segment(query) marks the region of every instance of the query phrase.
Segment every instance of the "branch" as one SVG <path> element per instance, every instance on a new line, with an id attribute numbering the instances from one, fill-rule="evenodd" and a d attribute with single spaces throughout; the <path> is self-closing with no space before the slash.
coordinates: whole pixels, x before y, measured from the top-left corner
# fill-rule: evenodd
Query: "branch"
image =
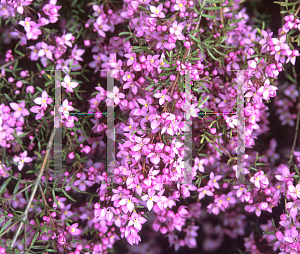
<path id="1" fill-rule="evenodd" d="M 300 102 L 298 105 L 299 109 L 297 117 L 296 124 L 294 139 L 292 149 L 290 158 L 288 163 L 289 167 L 289 169 L 292 161 L 293 155 L 295 149 L 297 138 L 299 128 L 300 112 Z"/>
<path id="2" fill-rule="evenodd" d="M 54 126 L 47 146 L 45 155 L 41 168 L 39 172 L 31 195 L 28 203 L 24 212 L 22 216 L 21 216 L 23 220 L 27 219 L 28 212 L 39 185 L 42 177 L 43 172 L 45 168 L 46 163 L 51 149 L 54 138 L 56 128 Z M 13 238 L 11 246 L 13 248 L 14 245 L 19 235 L 23 225 L 23 222 L 21 222 Z"/>
<path id="3" fill-rule="evenodd" d="M 21 56 L 20 56 L 17 58 L 16 58 L 13 60 L 9 62 L 4 64 L 5 65 L 0 66 L 0 70 L 7 67 L 8 66 L 14 63 L 14 62 L 23 58 L 32 53 L 30 52 L 26 53 L 25 55 Z"/>

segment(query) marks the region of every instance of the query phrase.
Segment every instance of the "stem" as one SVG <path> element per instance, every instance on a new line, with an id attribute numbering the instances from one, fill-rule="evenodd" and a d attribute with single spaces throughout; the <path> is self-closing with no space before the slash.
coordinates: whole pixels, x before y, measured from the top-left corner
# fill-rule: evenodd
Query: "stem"
<path id="1" fill-rule="evenodd" d="M 299 107 L 299 109 L 297 117 L 295 132 L 293 144 L 290 158 L 288 163 L 289 167 L 290 168 L 293 156 L 293 155 L 295 148 L 297 139 L 299 126 L 300 112 L 300 101 L 298 105 Z"/>
<path id="2" fill-rule="evenodd" d="M 3 235 L 4 235 L 13 227 L 19 222 L 17 221 L 12 225 L 0 235 L 1 238 Z"/>
<path id="3" fill-rule="evenodd" d="M 31 195 L 28 203 L 24 212 L 22 216 L 22 220 L 27 219 L 28 212 L 39 185 L 42 177 L 43 172 L 45 168 L 46 162 L 49 156 L 49 155 L 52 145 L 54 139 L 55 131 L 56 128 L 54 126 L 47 146 L 45 155 L 41 168 L 39 172 Z M 21 222 L 13 238 L 11 246 L 13 248 L 14 245 L 19 235 L 23 225 L 23 222 Z"/>
<path id="4" fill-rule="evenodd" d="M 30 54 L 32 53 L 30 52 L 26 53 L 25 55 L 21 56 L 20 56 L 17 58 L 1 66 L 0 65 L 0 69 L 5 68 L 10 65 L 16 61 L 21 59 Z"/>
<path id="5" fill-rule="evenodd" d="M 4 198 L 2 199 L 8 201 L 15 197 L 19 194 L 23 192 L 27 189 L 31 187 L 33 184 L 28 185 L 26 188 L 25 188 L 21 190 L 15 194 L 13 195 L 9 198 Z"/>
<path id="6" fill-rule="evenodd" d="M 300 9 L 300 3 L 299 6 L 296 11 L 294 15 L 297 16 L 298 13 Z"/>

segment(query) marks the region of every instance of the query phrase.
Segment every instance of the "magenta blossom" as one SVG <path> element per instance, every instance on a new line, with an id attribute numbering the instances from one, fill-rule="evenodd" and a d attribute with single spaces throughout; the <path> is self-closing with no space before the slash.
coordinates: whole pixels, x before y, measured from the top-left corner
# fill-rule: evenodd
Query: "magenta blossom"
<path id="1" fill-rule="evenodd" d="M 65 88 L 67 89 L 67 93 L 69 90 L 69 92 L 73 92 L 73 88 L 75 88 L 80 84 L 77 82 L 71 82 L 71 79 L 69 75 L 66 75 L 64 79 L 64 82 L 61 82 L 61 85 Z"/>
<path id="2" fill-rule="evenodd" d="M 158 5 L 158 7 L 152 6 L 150 6 L 150 11 L 152 12 L 151 17 L 154 17 L 165 18 L 165 14 L 162 12 L 163 6 L 163 4 L 159 4 L 161 5 Z"/>
<path id="3" fill-rule="evenodd" d="M 22 116 L 26 116 L 30 114 L 28 110 L 25 107 L 25 101 L 23 101 L 19 104 L 15 103 L 10 103 L 10 107 L 14 110 L 15 110 L 14 115 L 15 118 L 18 118 Z"/>
<path id="4" fill-rule="evenodd" d="M 74 183 L 75 186 L 78 186 L 79 184 L 79 190 L 84 191 L 86 190 L 86 186 L 92 186 L 93 184 L 93 182 L 86 180 L 86 175 L 84 174 L 83 173 L 78 181 L 77 179 Z"/>
<path id="5" fill-rule="evenodd" d="M 76 227 L 78 227 L 78 223 L 76 223 L 72 225 L 71 226 L 69 229 L 69 233 L 74 236 L 77 235 L 78 235 L 82 232 Z"/>
<path id="6" fill-rule="evenodd" d="M 265 176 L 263 171 L 258 171 L 260 172 L 255 173 L 253 177 L 251 177 L 250 182 L 254 183 L 254 184 L 258 189 L 262 188 L 266 188 L 269 184 L 269 181 L 266 176 Z"/>
<path id="7" fill-rule="evenodd" d="M 42 92 L 42 96 L 40 97 L 38 97 L 35 99 L 34 100 L 35 103 L 41 105 L 41 108 L 45 109 L 47 108 L 47 104 L 51 104 L 53 101 L 53 99 L 49 97 L 48 96 L 47 92 L 45 90 Z"/>
<path id="8" fill-rule="evenodd" d="M 27 156 L 27 151 L 24 151 L 24 152 L 20 154 L 20 157 L 16 157 L 12 160 L 15 162 L 18 162 L 19 163 L 18 168 L 21 171 L 24 166 L 24 163 L 28 163 L 32 161 L 32 158 L 28 157 Z"/>

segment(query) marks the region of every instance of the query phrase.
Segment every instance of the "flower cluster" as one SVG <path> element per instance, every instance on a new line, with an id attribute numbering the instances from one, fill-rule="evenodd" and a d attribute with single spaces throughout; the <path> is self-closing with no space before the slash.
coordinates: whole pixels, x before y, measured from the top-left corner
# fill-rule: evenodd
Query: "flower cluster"
<path id="1" fill-rule="evenodd" d="M 8 49 L 5 54 L 5 64 L 0 67 L 1 95 L 4 88 L 3 100 L 0 107 L 0 150 L 4 158 L 0 165 L 0 222 L 1 242 L 0 253 L 7 253 L 11 244 L 23 252 L 38 241 L 44 252 L 81 253 L 114 253 L 115 243 L 123 238 L 130 246 L 142 244 L 141 232 L 150 227 L 157 233 L 165 235 L 176 251 L 182 247 L 199 248 L 197 241 L 199 229 L 203 227 L 205 237 L 201 247 L 203 251 L 214 251 L 221 246 L 225 236 L 234 239 L 243 235 L 245 249 L 251 253 L 259 253 L 260 242 L 256 242 L 253 231 L 247 238 L 245 228 L 250 217 L 273 212 L 273 208 L 282 205 L 281 199 L 286 199 L 285 213 L 280 216 L 279 226 L 270 220 L 260 228 L 268 233 L 263 236 L 273 250 L 291 254 L 300 252 L 299 230 L 300 190 L 299 176 L 300 152 L 292 149 L 295 160 L 275 164 L 279 158 L 276 139 L 272 139 L 264 152 L 255 149 L 256 141 L 270 131 L 267 102 L 273 101 L 282 124 L 296 125 L 295 103 L 300 99 L 295 83 L 281 85 L 277 80 L 287 65 L 294 67 L 299 51 L 293 47 L 292 31 L 300 30 L 300 22 L 296 15 L 286 15 L 277 37 L 267 28 L 261 30 L 248 25 L 250 18 L 237 0 L 212 5 L 206 1 L 175 0 L 159 2 L 150 0 L 137 1 L 125 0 L 122 6 L 116 3 L 80 3 L 70 19 L 68 5 L 57 6 L 57 0 L 51 0 L 47 3 L 20 0 L 16 1 L 0 1 L 0 15 L 9 25 L 3 31 L 11 35 L 10 41 L 19 40 L 14 52 Z M 51 169 L 53 152 L 49 147 L 54 141 L 49 129 L 62 127 L 63 150 L 60 177 Z M 244 128 L 245 153 L 243 169 L 234 164 L 238 130 Z M 238 71 L 244 71 L 242 87 L 245 92 L 244 124 L 238 118 L 236 97 L 241 95 Z M 17 225 L 11 224 L 17 209 L 24 211 L 29 223 L 24 231 L 19 231 Z M 61 105 L 57 105 L 59 117 L 52 104 L 57 85 L 63 87 Z M 58 81 L 49 75 L 53 69 L 65 75 Z M 218 226 L 211 225 L 209 219 L 218 215 L 222 220 Z M 235 179 L 238 169 L 246 181 Z M 21 68 L 23 58 L 33 64 Z M 17 235 L 13 241 L 5 241 L 11 237 L 7 230 Z M 86 11 L 85 21 L 76 14 Z M 114 141 L 114 153 L 110 149 L 109 139 Z M 111 122 L 111 109 L 114 114 L 113 130 Z M 78 90 L 80 83 L 87 91 Z M 82 112 L 78 118 L 72 112 Z M 108 161 L 111 151 L 114 161 Z M 19 45 L 25 53 L 20 53 Z"/>

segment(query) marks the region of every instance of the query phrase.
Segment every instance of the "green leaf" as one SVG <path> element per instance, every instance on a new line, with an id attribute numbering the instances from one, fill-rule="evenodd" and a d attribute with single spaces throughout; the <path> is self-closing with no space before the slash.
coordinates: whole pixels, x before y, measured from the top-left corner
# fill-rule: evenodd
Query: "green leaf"
<path id="1" fill-rule="evenodd" d="M 203 101 L 199 100 L 197 107 L 201 107 L 210 97 L 208 96 L 206 97 L 205 98 Z M 202 98 L 202 95 L 201 96 Z"/>
<path id="2" fill-rule="evenodd" d="M 276 228 L 275 223 L 273 219 L 274 218 L 271 218 L 272 224 L 273 225 L 275 232 L 276 230 Z"/>
<path id="3" fill-rule="evenodd" d="M 143 10 L 147 12 L 148 12 L 150 11 L 145 8 L 146 7 L 141 6 L 138 6 L 138 8 Z"/>
<path id="4" fill-rule="evenodd" d="M 2 194 L 2 193 L 5 189 L 9 182 L 10 182 L 11 178 L 8 178 L 1 187 L 0 190 L 0 194 Z"/>
<path id="5" fill-rule="evenodd" d="M 126 34 L 132 34 L 129 32 L 121 32 L 121 34 L 120 32 L 118 36 L 120 36 Z"/>
<path id="6" fill-rule="evenodd" d="M 216 61 L 217 61 L 219 60 L 215 57 L 213 55 L 207 47 L 207 51 L 210 56 Z"/>
<path id="7" fill-rule="evenodd" d="M 32 238 L 31 243 L 30 247 L 32 247 L 39 235 L 39 232 L 36 232 L 34 235 L 33 240 Z"/>
<path id="8" fill-rule="evenodd" d="M 190 35 L 191 38 L 199 43 L 201 43 L 201 41 L 191 34 Z"/>
<path id="9" fill-rule="evenodd" d="M 71 200 L 74 202 L 76 202 L 76 200 L 75 200 L 68 194 L 67 193 L 63 188 L 62 191 L 64 194 L 65 195 Z"/>
<path id="10" fill-rule="evenodd" d="M 162 73 L 158 76 L 160 77 L 165 76 L 169 76 L 173 74 L 174 73 L 169 73 L 171 72 L 167 73 Z"/>
<path id="11" fill-rule="evenodd" d="M 300 175 L 299 170 L 297 166 L 295 164 L 295 170 L 300 177 Z"/>
<path id="12" fill-rule="evenodd" d="M 123 42 L 123 44 L 127 41 L 132 38 L 132 36 L 128 36 L 130 37 L 125 38 Z"/>
<path id="13" fill-rule="evenodd" d="M 273 244 L 277 242 L 279 240 L 277 238 L 273 240 L 269 243 L 272 244 Z"/>
<path id="14" fill-rule="evenodd" d="M 276 233 L 272 231 L 271 231 L 267 231 L 263 232 L 263 234 L 266 234 L 271 235 Z"/>
<path id="15" fill-rule="evenodd" d="M 4 232 L 8 225 L 10 225 L 10 224 L 12 220 L 13 219 L 9 219 L 2 227 L 0 231 L 0 234 Z"/>
<path id="16" fill-rule="evenodd" d="M 209 10 L 218 10 L 222 7 L 204 7 L 204 9 Z"/>
<path id="17" fill-rule="evenodd" d="M 150 88 L 154 86 L 154 84 L 152 84 L 149 86 L 144 90 L 149 90 Z"/>
<path id="18" fill-rule="evenodd" d="M 216 17 L 211 15 L 205 14 L 202 13 L 202 16 L 209 19 L 216 19 Z"/>

